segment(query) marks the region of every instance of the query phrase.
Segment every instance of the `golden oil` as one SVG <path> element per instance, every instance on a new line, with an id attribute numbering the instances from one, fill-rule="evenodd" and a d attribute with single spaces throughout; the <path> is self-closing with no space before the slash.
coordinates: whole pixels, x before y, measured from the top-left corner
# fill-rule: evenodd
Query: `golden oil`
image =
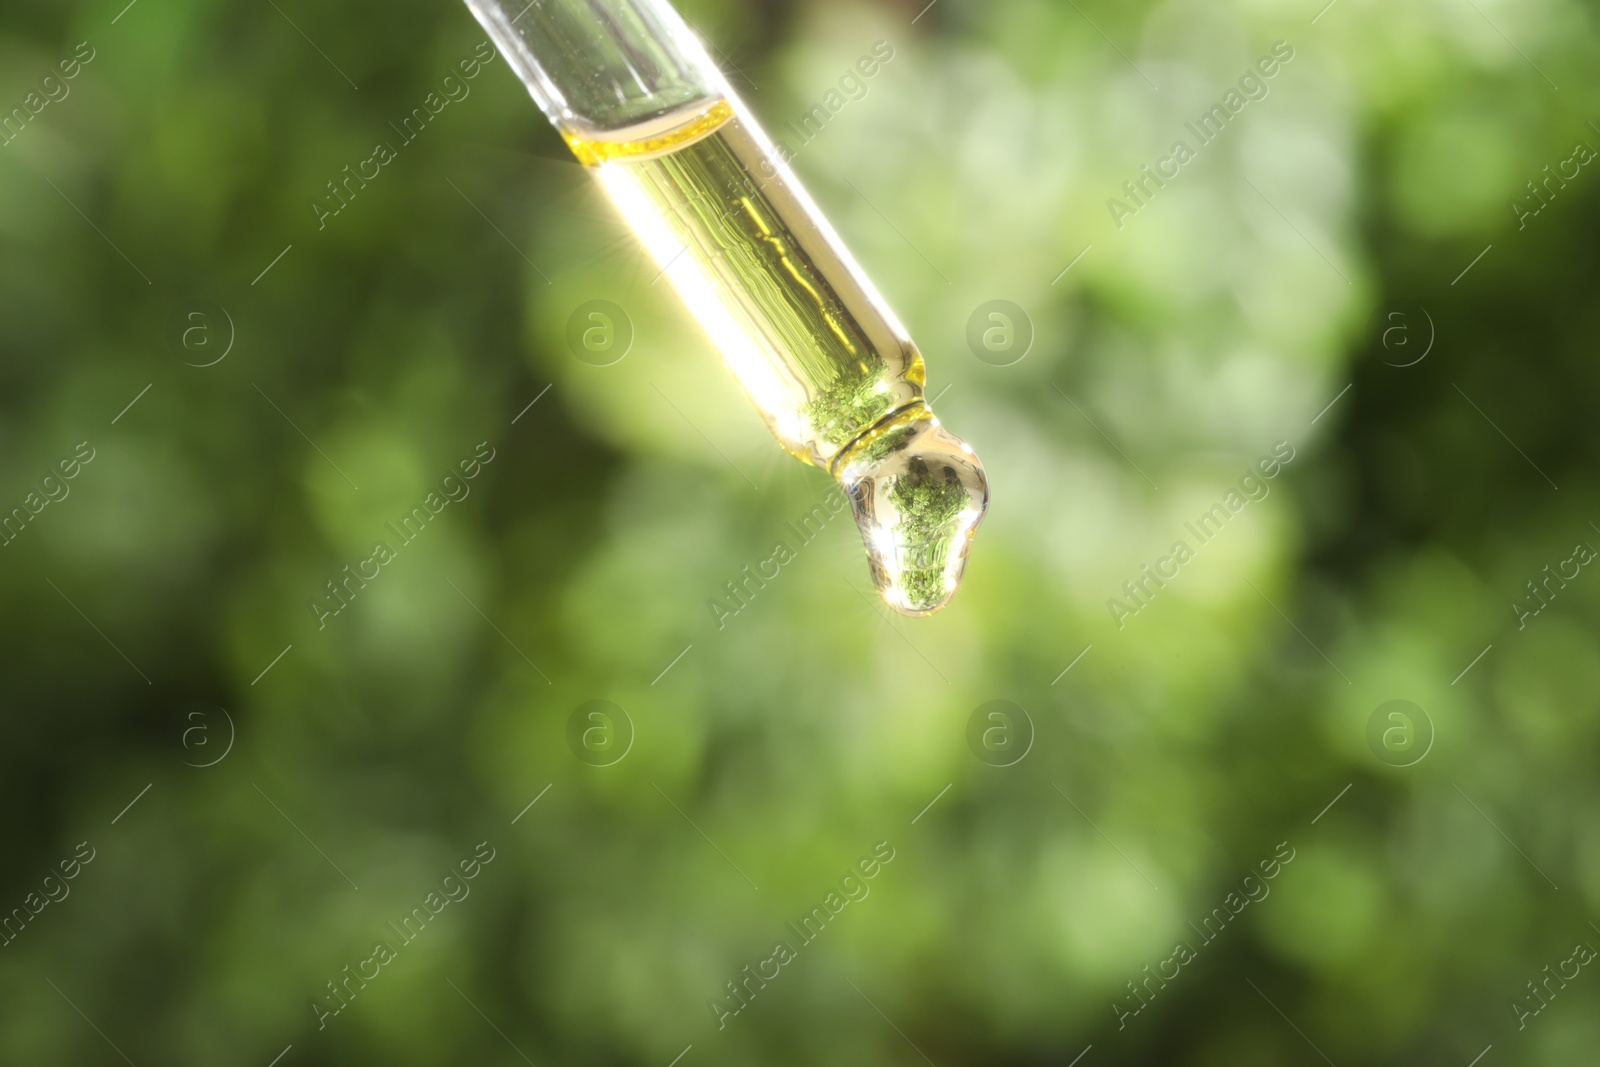
<path id="1" fill-rule="evenodd" d="M 987 482 L 971 448 L 945 431 L 924 402 L 925 365 L 904 329 L 741 103 L 731 96 L 679 110 L 621 130 L 601 133 L 569 127 L 562 131 L 576 158 L 593 168 L 605 190 L 714 344 L 782 446 L 798 458 L 829 470 L 846 490 L 864 539 L 875 583 L 886 601 L 904 614 L 923 615 L 947 603 L 962 574 L 971 537 L 987 506 Z"/>

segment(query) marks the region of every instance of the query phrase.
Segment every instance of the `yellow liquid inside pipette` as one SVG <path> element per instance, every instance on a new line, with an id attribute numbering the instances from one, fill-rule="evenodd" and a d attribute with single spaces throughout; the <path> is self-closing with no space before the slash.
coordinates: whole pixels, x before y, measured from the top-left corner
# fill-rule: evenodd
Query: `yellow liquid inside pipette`
<path id="1" fill-rule="evenodd" d="M 944 431 L 923 400 L 924 364 L 906 332 L 741 105 L 726 99 L 695 106 L 629 129 L 601 134 L 571 129 L 562 131 L 576 157 L 592 168 L 617 207 L 707 333 L 781 445 L 796 457 L 829 470 L 847 491 L 864 538 L 875 583 L 888 604 L 907 614 L 925 614 L 944 605 L 959 582 L 973 531 L 987 506 L 987 487 L 981 465 L 969 447 Z"/>

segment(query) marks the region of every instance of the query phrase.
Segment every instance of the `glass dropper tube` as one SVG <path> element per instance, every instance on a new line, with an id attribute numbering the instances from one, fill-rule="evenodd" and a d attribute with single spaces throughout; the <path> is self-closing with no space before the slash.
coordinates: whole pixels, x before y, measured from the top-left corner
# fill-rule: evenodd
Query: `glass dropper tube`
<path id="1" fill-rule="evenodd" d="M 581 163 L 587 165 L 711 340 L 780 444 L 795 457 L 827 470 L 842 486 L 862 534 L 874 583 L 887 604 L 907 615 L 925 615 L 947 604 L 962 577 L 972 537 L 987 507 L 988 489 L 982 466 L 970 447 L 944 429 L 924 399 L 925 363 L 902 326 L 676 11 L 664 0 L 467 0 L 468 5 Z"/>

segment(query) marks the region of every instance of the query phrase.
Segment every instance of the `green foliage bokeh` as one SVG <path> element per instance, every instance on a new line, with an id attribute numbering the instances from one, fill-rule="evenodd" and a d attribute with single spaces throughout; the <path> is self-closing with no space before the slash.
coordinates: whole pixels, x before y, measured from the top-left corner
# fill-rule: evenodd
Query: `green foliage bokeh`
<path id="1" fill-rule="evenodd" d="M 498 57 L 410 141 L 396 129 L 484 39 L 461 3 L 12 2 L 0 14 L 0 116 L 87 42 L 94 57 L 0 147 L 0 505 L 32 516 L 3 546 L 2 915 L 23 907 L 84 841 L 95 856 L 0 949 L 0 1063 L 630 1063 L 919 1063 L 1162 1063 L 1466 1064 L 1492 1043 L 1494 1062 L 1578 1067 L 1600 1041 L 1596 974 L 1529 991 L 1585 941 L 1600 947 L 1600 577 L 1528 589 L 1600 536 L 1592 413 L 1600 178 L 1585 164 L 1535 200 L 1527 187 L 1600 141 L 1593 6 L 1567 0 L 1320 4 L 991 1 L 684 3 L 742 95 L 778 138 L 880 40 L 895 54 L 792 164 L 923 349 L 940 417 L 984 457 L 994 496 L 962 591 L 943 614 L 903 621 L 874 601 L 855 527 L 837 512 L 801 543 L 794 533 L 833 484 L 780 452 L 643 253 Z M 314 1006 L 483 842 L 495 859 L 324 1026 Z M 626 310 L 633 345 L 609 367 L 578 360 L 566 342 L 573 309 L 599 298 Z M 968 349 L 968 318 L 996 298 L 1025 310 L 1035 339 L 1022 361 L 997 367 Z M 1432 748 L 1406 768 L 1380 761 L 1367 724 L 1392 699 L 1426 710 Z M 996 699 L 1027 709 L 1030 747 L 1018 762 L 979 758 L 973 714 Z M 1210 144 L 1185 132 L 1280 43 L 1293 54 Z M 811 943 L 790 930 L 882 841 L 894 854 Z M 1195 929 L 1284 843 L 1295 856 L 1212 942 Z M 577 758 L 572 716 L 590 700 L 611 701 L 620 758 Z M 798 950 L 736 1016 L 712 1009 L 780 941 Z M 1180 540 L 1195 553 L 1135 614 L 1126 589 Z M 400 147 L 335 215 L 326 188 L 381 143 Z M 1197 153 L 1141 203 L 1124 191 L 1181 138 Z M 796 556 L 741 606 L 726 593 L 781 540 Z M 1202 545 L 1186 528 L 1247 480 L 1253 497 Z M 328 592 L 383 541 L 393 555 L 341 602 Z M 1200 949 L 1172 980 L 1131 992 L 1182 940 Z M 412 541 L 389 532 L 432 495 L 446 500 Z M 70 491 L 32 512 L 47 476 Z M 59 481 L 82 442 L 94 457 Z"/>

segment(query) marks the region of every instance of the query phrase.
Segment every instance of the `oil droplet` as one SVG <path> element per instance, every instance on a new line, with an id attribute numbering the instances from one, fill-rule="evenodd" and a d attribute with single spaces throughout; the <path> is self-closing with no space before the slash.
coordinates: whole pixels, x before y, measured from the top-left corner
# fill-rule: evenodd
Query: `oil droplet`
<path id="1" fill-rule="evenodd" d="M 946 431 L 926 404 L 917 400 L 853 442 L 835 465 L 833 474 L 845 490 L 864 541 L 872 576 L 882 599 L 902 614 L 921 617 L 940 609 L 951 599 L 963 574 L 971 542 L 988 504 L 988 485 L 981 462 L 968 444 Z"/>

